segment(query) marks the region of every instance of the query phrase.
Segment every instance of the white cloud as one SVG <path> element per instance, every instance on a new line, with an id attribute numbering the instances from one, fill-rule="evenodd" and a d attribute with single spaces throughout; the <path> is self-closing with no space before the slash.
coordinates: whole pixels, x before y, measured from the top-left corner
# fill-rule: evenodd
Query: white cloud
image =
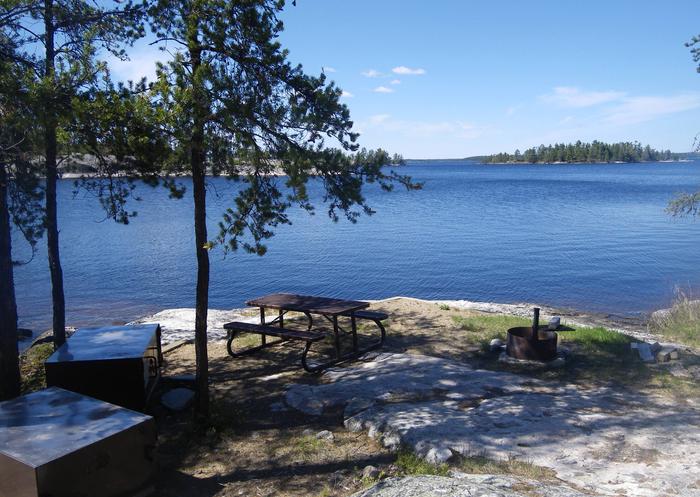
<path id="1" fill-rule="evenodd" d="M 370 69 L 360 73 L 364 76 L 370 78 L 376 78 L 382 76 L 382 74 L 378 71 L 374 69 Z"/>
<path id="2" fill-rule="evenodd" d="M 382 123 L 386 121 L 390 118 L 390 114 L 378 114 L 376 115 L 370 116 L 369 120 L 370 124 L 377 125 Z"/>
<path id="3" fill-rule="evenodd" d="M 566 124 L 572 122 L 574 119 L 574 117 L 569 115 L 563 118 L 559 121 L 559 124 Z"/>
<path id="4" fill-rule="evenodd" d="M 404 66 L 397 66 L 392 69 L 392 72 L 396 74 L 407 75 L 422 75 L 427 74 L 425 70 L 421 68 L 411 68 Z"/>
<path id="5" fill-rule="evenodd" d="M 159 61 L 167 62 L 172 56 L 169 54 L 150 46 L 148 47 L 138 47 L 130 52 L 130 60 L 123 61 L 109 54 L 104 57 L 115 80 L 124 81 L 131 81 L 138 82 L 144 77 L 151 81 L 155 80 L 156 64 Z"/>
<path id="6" fill-rule="evenodd" d="M 438 138 L 442 139 L 448 137 L 460 140 L 470 140 L 478 138 L 488 129 L 485 127 L 481 127 L 469 122 L 459 121 L 428 121 L 406 120 L 393 120 L 389 114 L 379 114 L 370 117 L 367 122 L 363 123 L 362 128 L 373 128 L 396 135 L 401 135 L 408 139 L 413 140 L 433 139 Z"/>
<path id="7" fill-rule="evenodd" d="M 350 92 L 346 91 L 342 91 L 341 97 L 346 98 L 350 98 L 355 97 L 353 96 L 355 95 Z"/>
<path id="8" fill-rule="evenodd" d="M 335 68 L 327 66 L 325 66 L 321 68 L 324 73 L 333 73 L 337 72 Z"/>
<path id="9" fill-rule="evenodd" d="M 379 86 L 375 88 L 374 89 L 373 91 L 377 93 L 385 93 L 385 94 L 394 92 L 394 89 L 383 86 Z"/>
<path id="10" fill-rule="evenodd" d="M 575 87 L 555 87 L 551 93 L 540 96 L 540 100 L 567 108 L 580 108 L 589 107 L 622 99 L 626 94 L 622 92 L 612 90 L 602 91 L 585 91 Z"/>
<path id="11" fill-rule="evenodd" d="M 603 121 L 611 124 L 620 125 L 634 124 L 651 120 L 668 115 L 695 109 L 700 107 L 700 93 L 685 93 L 672 96 L 643 96 L 626 98 L 618 105 L 613 106 L 606 114 L 607 114 Z"/>
<path id="12" fill-rule="evenodd" d="M 402 82 L 398 79 L 394 79 L 389 83 L 392 85 L 397 85 L 401 83 Z"/>

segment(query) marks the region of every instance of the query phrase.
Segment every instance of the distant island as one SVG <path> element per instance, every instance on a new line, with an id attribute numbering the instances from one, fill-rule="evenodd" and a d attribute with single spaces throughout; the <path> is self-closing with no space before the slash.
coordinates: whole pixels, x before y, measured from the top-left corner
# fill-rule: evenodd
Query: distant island
<path id="1" fill-rule="evenodd" d="M 648 145 L 644 146 L 637 142 L 622 142 L 610 144 L 598 141 L 590 143 L 575 142 L 567 144 L 559 143 L 547 146 L 542 145 L 528 149 L 521 153 L 518 149 L 513 154 L 505 153 L 500 153 L 492 155 L 468 157 L 467 160 L 473 160 L 485 163 L 625 163 L 673 161 L 688 159 L 690 154 L 684 153 L 673 153 L 669 150 L 659 151 L 652 148 Z"/>

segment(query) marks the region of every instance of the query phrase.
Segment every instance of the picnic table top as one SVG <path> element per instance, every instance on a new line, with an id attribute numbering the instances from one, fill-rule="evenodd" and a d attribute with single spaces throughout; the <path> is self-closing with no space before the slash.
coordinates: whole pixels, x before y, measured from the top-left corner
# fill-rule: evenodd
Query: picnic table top
<path id="1" fill-rule="evenodd" d="M 300 295 L 285 293 L 276 293 L 247 301 L 246 304 L 252 306 L 311 313 L 329 315 L 340 315 L 369 307 L 369 302 L 347 300 L 324 297 Z"/>

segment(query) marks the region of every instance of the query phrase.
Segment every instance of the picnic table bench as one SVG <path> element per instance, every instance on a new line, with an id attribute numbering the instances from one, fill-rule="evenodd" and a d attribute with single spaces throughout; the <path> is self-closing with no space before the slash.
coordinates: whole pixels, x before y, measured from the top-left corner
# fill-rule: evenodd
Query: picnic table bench
<path id="1" fill-rule="evenodd" d="M 260 308 L 260 324 L 241 322 L 226 323 L 224 327 L 227 331 L 227 349 L 230 356 L 237 357 L 256 352 L 264 348 L 280 344 L 292 340 L 303 341 L 305 345 L 301 358 L 302 365 L 307 372 L 318 372 L 340 362 L 354 359 L 367 352 L 383 345 L 387 333 L 381 321 L 388 319 L 387 313 L 365 310 L 369 303 L 360 301 L 352 301 L 322 297 L 278 293 L 245 302 L 248 305 Z M 327 334 L 313 331 L 313 315 L 320 315 L 333 324 L 332 336 L 334 340 L 335 357 L 329 361 L 314 365 L 308 364 L 307 357 L 312 344 L 325 338 Z M 372 320 L 378 327 L 380 334 L 379 339 L 368 346 L 359 348 L 356 320 Z M 238 351 L 233 349 L 233 342 L 239 333 L 252 333 L 261 335 L 261 344 Z M 284 328 L 284 316 L 289 312 L 299 312 L 305 315 L 308 321 L 307 331 Z M 352 352 L 343 354 L 341 350 L 340 337 L 341 332 L 352 335 Z M 269 323 L 265 321 L 265 308 L 278 310 L 278 316 Z M 339 326 L 338 317 L 350 317 L 350 330 Z M 266 336 L 280 338 L 268 343 Z"/>

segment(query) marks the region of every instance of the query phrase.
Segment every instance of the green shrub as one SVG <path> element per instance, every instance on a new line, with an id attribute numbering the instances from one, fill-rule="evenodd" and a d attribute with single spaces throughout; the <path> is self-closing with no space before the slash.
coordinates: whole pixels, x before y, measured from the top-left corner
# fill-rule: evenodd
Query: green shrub
<path id="1" fill-rule="evenodd" d="M 654 314 L 650 320 L 649 325 L 649 330 L 670 339 L 677 341 L 696 347 L 700 347 L 700 300 L 692 300 L 682 292 L 678 292 L 672 307 L 668 311 Z"/>
<path id="2" fill-rule="evenodd" d="M 22 393 L 26 394 L 46 387 L 44 363 L 53 352 L 53 343 L 43 343 L 30 348 L 20 356 L 20 366 L 22 385 Z"/>
<path id="3" fill-rule="evenodd" d="M 448 476 L 450 469 L 447 464 L 432 464 L 419 457 L 414 453 L 407 449 L 401 449 L 397 456 L 396 465 L 404 475 L 429 475 Z"/>

